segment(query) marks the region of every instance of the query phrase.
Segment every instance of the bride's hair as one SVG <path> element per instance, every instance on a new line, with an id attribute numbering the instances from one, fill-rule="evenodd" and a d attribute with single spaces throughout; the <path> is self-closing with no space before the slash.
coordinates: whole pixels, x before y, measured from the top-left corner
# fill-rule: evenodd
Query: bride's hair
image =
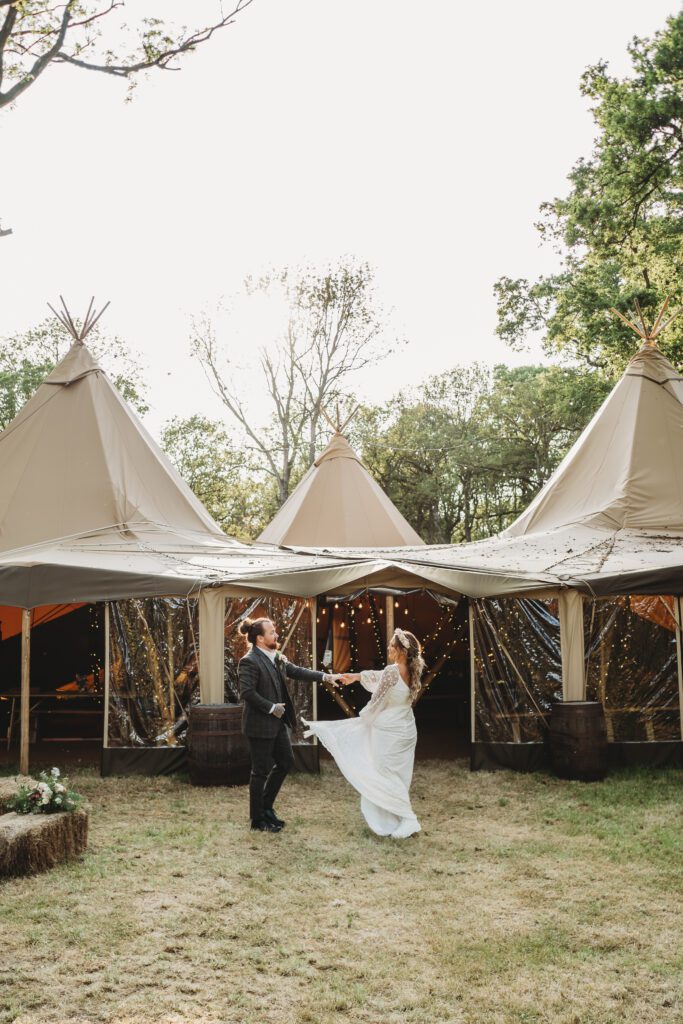
<path id="1" fill-rule="evenodd" d="M 421 678 L 425 668 L 425 663 L 422 656 L 422 647 L 418 639 L 412 632 L 396 628 L 390 644 L 405 652 L 407 660 L 407 666 L 410 683 L 410 688 L 414 699 L 420 691 Z"/>

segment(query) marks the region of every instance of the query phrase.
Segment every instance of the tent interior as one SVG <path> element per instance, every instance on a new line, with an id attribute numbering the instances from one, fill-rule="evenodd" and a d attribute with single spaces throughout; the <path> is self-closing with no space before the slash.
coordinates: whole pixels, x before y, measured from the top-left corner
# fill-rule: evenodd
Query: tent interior
<path id="1" fill-rule="evenodd" d="M 29 737 L 36 763 L 46 763 L 57 758 L 63 760 L 68 749 L 68 759 L 89 761 L 98 758 L 102 742 L 104 719 L 104 645 L 103 606 L 94 604 L 36 606 L 31 613 L 31 671 Z M 14 763 L 18 752 L 21 673 L 21 645 L 22 611 L 13 607 L 0 607 L 0 762 Z"/>
<path id="2" fill-rule="evenodd" d="M 225 599 L 224 700 L 238 700 L 237 664 L 245 649 L 237 628 L 244 615 L 270 617 L 277 623 L 283 652 L 297 663 L 353 672 L 386 664 L 387 619 L 411 629 L 422 642 L 427 666 L 423 690 L 415 706 L 419 758 L 471 757 L 472 768 L 536 768 L 546 762 L 548 725 L 552 703 L 563 698 L 562 657 L 558 600 L 554 595 L 455 600 L 424 590 L 391 593 L 364 591 L 351 595 L 326 595 L 316 599 L 284 596 L 230 597 Z M 32 763 L 101 763 L 103 772 L 142 770 L 149 774 L 177 769 L 184 763 L 188 706 L 199 701 L 197 598 L 139 598 L 96 604 L 42 606 L 32 611 L 29 737 Z M 679 755 L 681 743 L 681 599 L 672 596 L 624 595 L 582 600 L 586 699 L 603 702 L 613 760 L 636 759 L 663 764 Z M 14 764 L 18 755 L 21 660 L 21 610 L 0 607 L 0 763 Z M 292 681 L 290 686 L 298 717 L 336 718 L 357 714 L 370 697 L 358 683 L 339 692 Z M 293 736 L 301 767 L 313 768 L 317 762 L 298 728 Z M 108 699 L 105 703 L 105 667 L 108 654 Z M 476 703 L 471 708 L 472 670 Z"/>
<path id="3" fill-rule="evenodd" d="M 318 599 L 316 608 L 317 664 L 340 672 L 382 668 L 387 662 L 387 635 L 392 632 L 392 624 L 412 631 L 422 644 L 426 667 L 422 689 L 414 706 L 419 738 L 417 756 L 421 758 L 437 757 L 444 758 L 463 757 L 469 754 L 470 724 L 470 661 L 467 599 L 447 598 L 424 589 L 411 592 L 375 593 L 365 591 L 351 597 L 326 596 Z M 359 683 L 335 695 L 322 688 L 318 701 L 318 717 L 323 719 L 358 714 L 370 696 Z"/>

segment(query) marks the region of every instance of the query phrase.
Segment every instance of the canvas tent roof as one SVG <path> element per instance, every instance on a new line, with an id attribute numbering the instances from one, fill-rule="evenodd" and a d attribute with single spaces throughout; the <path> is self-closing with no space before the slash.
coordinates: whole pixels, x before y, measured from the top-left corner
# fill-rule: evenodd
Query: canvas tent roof
<path id="1" fill-rule="evenodd" d="M 683 593 L 683 381 L 659 350 L 649 345 L 637 352 L 617 386 L 528 510 L 503 535 L 467 545 L 425 546 L 419 541 L 403 546 L 358 544 L 314 550 L 279 549 L 266 544 L 244 545 L 223 535 L 107 381 L 87 352 L 73 350 L 0 438 L 0 602 L 28 607 L 58 601 L 101 600 L 115 597 L 190 593 L 199 587 L 224 584 L 234 592 L 271 592 L 305 596 L 323 593 L 346 593 L 365 587 L 410 588 L 420 586 L 479 598 L 569 586 L 599 593 Z M 318 460 L 351 462 L 367 474 L 354 454 Z M 89 439 L 80 436 L 84 422 L 97 432 Z M 52 464 L 41 452 L 55 446 Z M 346 451 L 337 438 L 333 450 Z"/>
<path id="2" fill-rule="evenodd" d="M 227 539 L 117 392 L 84 344 L 77 342 L 0 436 L 0 551 L 8 551 L 34 544 L 103 530 L 135 532 L 150 525 L 163 529 L 190 532 L 200 538 Z"/>
<path id="3" fill-rule="evenodd" d="M 610 530 L 683 531 L 683 380 L 657 346 L 645 345 L 633 357 L 621 379 L 560 465 L 527 509 L 504 534 L 508 536 L 518 536 L 579 524 Z"/>
<path id="4" fill-rule="evenodd" d="M 342 433 L 337 429 L 324 451 L 310 468 L 294 491 L 258 539 L 262 542 L 300 547 L 373 548 L 423 544 L 422 540 L 401 514 L 369 472 Z"/>
<path id="5" fill-rule="evenodd" d="M 77 341 L 0 437 L 0 603 L 28 607 L 47 603 L 168 594 L 185 594 L 201 586 L 223 581 L 233 574 L 292 564 L 319 564 L 328 560 L 244 544 L 226 537 L 121 397 L 85 345 Z"/>
<path id="6" fill-rule="evenodd" d="M 521 516 L 500 536 L 467 545 L 433 547 L 401 553 L 402 561 L 463 571 L 473 568 L 493 574 L 518 573 L 521 566 L 530 578 L 554 580 L 556 585 L 578 587 L 598 594 L 683 592 L 683 379 L 657 347 L 647 343 L 632 358 L 623 376 L 544 487 Z"/>
<path id="7" fill-rule="evenodd" d="M 247 545 L 226 537 L 201 505 L 109 381 L 84 344 L 77 342 L 0 437 L 0 603 L 25 607 L 57 602 L 93 601 L 126 597 L 192 593 L 201 587 L 228 584 L 233 592 L 276 592 L 300 595 L 372 585 L 419 586 L 422 577 L 414 568 L 401 566 L 391 554 L 300 552 L 275 548 L 266 544 Z M 462 578 L 446 571 L 446 587 L 458 588 Z M 378 490 L 381 502 L 394 509 L 369 476 L 367 490 Z M 351 460 L 367 475 L 354 455 Z M 412 530 L 408 536 L 421 543 Z"/>

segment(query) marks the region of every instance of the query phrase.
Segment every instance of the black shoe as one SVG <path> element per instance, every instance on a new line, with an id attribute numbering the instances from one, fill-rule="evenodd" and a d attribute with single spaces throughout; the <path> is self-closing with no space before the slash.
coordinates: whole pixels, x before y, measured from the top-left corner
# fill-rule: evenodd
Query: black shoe
<path id="1" fill-rule="evenodd" d="M 251 830 L 256 830 L 264 832 L 279 833 L 282 829 L 280 825 L 276 825 L 264 817 L 258 820 L 252 820 L 251 826 Z"/>
<path id="2" fill-rule="evenodd" d="M 277 816 L 272 808 L 268 808 L 263 810 L 263 818 L 267 821 L 284 829 L 286 822 Z"/>

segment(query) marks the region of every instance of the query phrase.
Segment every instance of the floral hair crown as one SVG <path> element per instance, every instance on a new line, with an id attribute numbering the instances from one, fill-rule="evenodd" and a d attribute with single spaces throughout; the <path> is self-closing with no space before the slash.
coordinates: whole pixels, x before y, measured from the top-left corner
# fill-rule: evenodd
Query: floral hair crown
<path id="1" fill-rule="evenodd" d="M 405 632 L 400 628 L 396 628 L 393 635 L 392 639 L 396 640 L 404 649 L 409 650 L 410 648 L 410 642 Z"/>

